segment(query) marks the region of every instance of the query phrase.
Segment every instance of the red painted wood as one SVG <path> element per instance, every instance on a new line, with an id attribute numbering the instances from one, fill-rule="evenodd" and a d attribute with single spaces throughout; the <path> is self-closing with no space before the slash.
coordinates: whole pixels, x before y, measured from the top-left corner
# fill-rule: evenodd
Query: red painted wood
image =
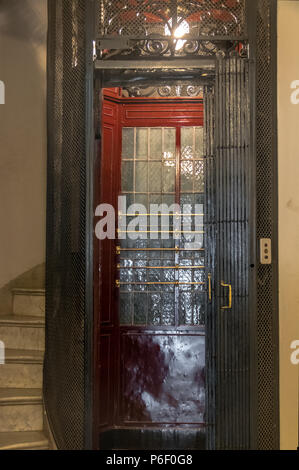
<path id="1" fill-rule="evenodd" d="M 124 104 L 122 106 L 121 118 L 122 126 L 127 127 L 141 126 L 148 127 L 158 127 L 167 126 L 171 127 L 180 126 L 202 126 L 204 117 L 203 112 L 203 104 L 201 100 L 197 100 L 199 102 L 190 104 L 184 103 L 165 103 L 161 104 L 153 102 L 148 103 Z"/>
<path id="2" fill-rule="evenodd" d="M 176 327 L 152 328 L 120 327 L 118 320 L 118 291 L 115 287 L 117 258 L 115 249 L 116 241 L 106 240 L 99 244 L 99 250 L 97 257 L 99 290 L 95 285 L 95 291 L 98 295 L 95 303 L 98 326 L 95 336 L 96 349 L 95 368 L 95 407 L 96 411 L 95 424 L 96 434 L 117 426 L 135 427 L 176 426 L 183 424 L 198 427 L 203 426 L 204 402 L 204 328 Z M 108 203 L 117 208 L 117 200 L 121 187 L 121 139 L 122 127 L 176 127 L 176 151 L 180 153 L 180 126 L 203 126 L 203 105 L 201 100 L 186 102 L 172 100 L 168 103 L 152 100 L 142 103 L 137 99 L 127 100 L 123 104 L 115 89 L 104 93 L 102 123 L 102 137 L 100 175 L 96 176 L 100 180 L 97 204 Z M 178 161 L 176 176 L 177 203 L 179 202 L 180 182 L 180 170 Z M 197 401 L 194 396 L 201 397 Z"/>
<path id="3" fill-rule="evenodd" d="M 103 102 L 103 116 L 102 135 L 103 139 L 102 146 L 101 173 L 101 203 L 105 204 L 109 204 L 116 208 L 117 196 L 115 189 L 117 182 L 116 166 L 118 162 L 114 155 L 118 155 L 120 151 L 119 147 L 120 143 L 119 134 L 118 111 L 117 104 Z M 106 239 L 101 242 L 101 250 L 102 266 L 105 267 L 104 276 L 102 272 L 102 292 L 104 308 L 101 313 L 101 323 L 113 325 L 114 321 L 112 314 L 112 302 L 114 270 L 114 259 L 115 253 L 114 249 L 115 241 Z"/>
<path id="4" fill-rule="evenodd" d="M 110 98 L 120 98 L 121 96 L 121 88 L 116 87 L 114 88 L 108 88 L 104 89 L 103 93 L 105 101 L 106 100 Z"/>
<path id="5" fill-rule="evenodd" d="M 94 288 L 100 298 L 95 300 L 95 313 L 97 329 L 95 336 L 95 349 L 96 353 L 95 366 L 95 385 L 97 389 L 94 394 L 95 402 L 95 433 L 98 434 L 99 429 L 114 426 L 115 398 L 117 394 L 118 368 L 119 355 L 117 345 L 119 334 L 115 306 L 115 293 L 116 263 L 115 240 L 107 240 L 100 241 L 95 239 L 97 259 L 95 265 L 98 271 L 95 276 L 99 285 Z M 119 106 L 115 103 L 111 102 L 104 98 L 102 109 L 102 136 L 100 161 L 96 184 L 98 191 L 95 203 L 96 208 L 99 204 L 109 204 L 117 208 L 117 202 L 119 179 L 119 160 L 121 139 L 120 138 Z M 103 95 L 108 96 L 109 92 Z"/>

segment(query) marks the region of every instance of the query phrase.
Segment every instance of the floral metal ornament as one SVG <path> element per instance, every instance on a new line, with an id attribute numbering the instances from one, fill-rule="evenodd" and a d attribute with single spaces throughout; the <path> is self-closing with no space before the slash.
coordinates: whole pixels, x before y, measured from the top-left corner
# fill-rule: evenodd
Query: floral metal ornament
<path id="1" fill-rule="evenodd" d="M 211 55 L 219 52 L 226 53 L 236 49 L 245 36 L 245 0 L 115 0 L 101 0 L 101 7 L 99 37 L 99 42 L 102 58 L 114 56 L 149 57 L 181 57 L 201 55 Z M 111 40 L 110 47 L 101 47 L 101 42 L 104 38 Z M 123 38 L 123 47 L 119 48 L 119 38 Z M 113 40 L 117 46 L 113 47 Z"/>

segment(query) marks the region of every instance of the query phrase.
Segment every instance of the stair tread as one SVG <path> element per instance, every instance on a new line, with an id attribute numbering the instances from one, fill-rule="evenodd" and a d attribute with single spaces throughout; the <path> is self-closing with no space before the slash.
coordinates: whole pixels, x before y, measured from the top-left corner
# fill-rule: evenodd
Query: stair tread
<path id="1" fill-rule="evenodd" d="M 13 290 L 12 288 L 12 293 L 15 294 L 20 295 L 24 295 L 28 294 L 28 295 L 32 294 L 39 295 L 45 295 L 45 289 L 39 289 L 21 288 L 14 288 Z"/>
<path id="2" fill-rule="evenodd" d="M 0 318 L 0 326 L 23 326 L 42 327 L 45 325 L 45 321 L 44 317 L 40 316 L 29 316 L 21 315 L 10 314 L 6 315 L 1 315 Z"/>
<path id="3" fill-rule="evenodd" d="M 30 432 L 0 432 L 0 450 L 18 450 L 26 449 L 41 448 L 45 449 L 48 448 L 48 440 L 45 435 L 41 432 Z"/>
<path id="4" fill-rule="evenodd" d="M 5 352 L 5 362 L 8 363 L 16 363 L 43 364 L 44 352 L 42 351 L 25 350 L 17 349 L 6 349 Z"/>
<path id="5" fill-rule="evenodd" d="M 0 388 L 0 405 L 7 404 L 18 404 L 22 403 L 23 404 L 42 403 L 42 389 L 32 389 L 10 388 Z"/>

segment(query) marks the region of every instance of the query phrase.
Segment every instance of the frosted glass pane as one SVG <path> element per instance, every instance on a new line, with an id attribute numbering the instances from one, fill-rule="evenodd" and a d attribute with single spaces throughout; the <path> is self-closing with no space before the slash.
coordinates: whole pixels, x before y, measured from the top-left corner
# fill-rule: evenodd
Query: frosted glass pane
<path id="1" fill-rule="evenodd" d="M 136 194 L 135 197 L 135 204 L 139 204 L 144 206 L 148 211 L 148 196 L 145 194 Z"/>
<path id="2" fill-rule="evenodd" d="M 161 324 L 164 325 L 174 325 L 175 323 L 175 296 L 172 294 L 168 294 L 164 293 L 162 299 L 162 307 Z"/>
<path id="3" fill-rule="evenodd" d="M 175 190 L 175 179 L 176 173 L 175 162 L 168 162 L 168 164 L 164 164 L 163 169 L 163 192 L 174 192 Z"/>
<path id="4" fill-rule="evenodd" d="M 135 270 L 127 268 L 129 269 L 124 269 L 120 271 L 120 280 L 123 282 L 134 282 L 134 271 Z"/>
<path id="5" fill-rule="evenodd" d="M 175 282 L 175 270 L 171 269 L 164 269 L 162 272 L 161 280 L 164 282 Z"/>
<path id="6" fill-rule="evenodd" d="M 194 165 L 192 161 L 186 161 L 181 164 L 181 190 L 184 192 L 189 191 L 193 191 L 193 184 L 194 174 L 193 176 Z"/>
<path id="7" fill-rule="evenodd" d="M 194 210 L 194 204 L 195 198 L 194 194 L 181 194 L 181 204 L 186 206 L 186 211 L 189 211 L 186 213 L 192 213 Z"/>
<path id="8" fill-rule="evenodd" d="M 120 320 L 120 324 L 125 325 L 130 325 L 132 324 L 131 303 L 132 294 L 128 293 L 121 292 L 120 294 L 119 311 Z"/>
<path id="9" fill-rule="evenodd" d="M 194 294 L 193 297 L 193 321 L 194 325 L 204 325 L 205 321 L 205 299 L 203 295 L 199 294 Z"/>
<path id="10" fill-rule="evenodd" d="M 204 192 L 204 163 L 203 161 L 199 161 L 194 163 L 194 191 L 199 192 Z"/>
<path id="11" fill-rule="evenodd" d="M 191 292 L 182 292 L 180 295 L 179 311 L 180 317 L 180 324 L 183 325 L 192 325 L 193 323 L 193 297 Z"/>
<path id="12" fill-rule="evenodd" d="M 121 247 L 134 248 L 134 251 L 123 252 L 120 258 L 121 268 L 119 274 L 119 281 L 131 284 L 121 286 L 120 295 L 120 325 L 175 325 L 175 312 L 178 307 L 179 325 L 199 325 L 204 323 L 204 313 L 205 297 L 203 293 L 205 287 L 201 285 L 189 284 L 195 282 L 205 282 L 205 271 L 201 269 L 192 269 L 192 266 L 204 265 L 204 251 L 179 252 L 164 250 L 160 251 L 159 248 L 174 248 L 178 243 L 171 233 L 169 239 L 163 240 L 160 233 L 158 239 L 144 240 L 129 240 L 121 241 Z M 144 205 L 148 213 L 150 203 L 172 205 L 175 201 L 176 175 L 176 128 L 146 128 L 123 128 L 122 161 L 122 192 L 127 193 L 127 205 L 135 202 Z M 204 162 L 196 159 L 202 158 L 203 146 L 203 128 L 187 127 L 181 129 L 182 154 L 181 171 L 181 203 L 187 205 L 190 213 L 194 214 L 194 202 L 202 204 L 202 211 L 204 211 Z M 181 235 L 180 248 L 187 248 L 186 243 L 197 241 L 196 249 L 203 248 L 204 236 L 199 234 L 195 241 L 194 234 L 185 233 Z M 185 230 L 194 230 L 195 217 L 190 215 L 182 218 L 182 222 L 186 222 Z M 155 227 L 151 227 L 152 231 L 169 229 L 168 228 L 159 216 Z M 175 287 L 176 280 L 185 283 L 179 287 Z M 182 267 L 178 271 L 172 267 L 178 264 Z M 128 216 L 127 223 L 131 222 L 134 216 Z M 171 217 L 169 230 L 174 229 Z M 203 220 L 198 230 L 204 230 Z"/>
<path id="13" fill-rule="evenodd" d="M 182 155 L 182 159 L 192 159 L 194 155 L 194 142 L 193 138 L 194 134 L 194 128 L 182 128 L 181 131 L 181 135 Z"/>
<path id="14" fill-rule="evenodd" d="M 161 317 L 161 295 L 162 294 L 158 293 L 157 294 L 153 294 L 149 295 L 149 324 L 154 325 L 160 325 Z"/>
<path id="15" fill-rule="evenodd" d="M 181 130 L 181 142 L 183 147 L 188 146 L 194 147 L 193 146 L 193 134 L 194 128 L 192 127 L 182 127 Z"/>
<path id="16" fill-rule="evenodd" d="M 168 205 L 169 206 L 173 205 L 175 202 L 175 195 L 163 195 L 162 200 L 163 203 Z"/>
<path id="17" fill-rule="evenodd" d="M 136 131 L 136 158 L 139 159 L 147 159 L 148 153 L 148 129 L 146 128 L 137 128 Z"/>
<path id="18" fill-rule="evenodd" d="M 162 159 L 162 128 L 151 128 L 150 131 L 150 158 L 153 159 Z"/>
<path id="19" fill-rule="evenodd" d="M 133 162 L 122 162 L 122 190 L 123 192 L 132 191 L 134 190 L 133 175 Z"/>
<path id="20" fill-rule="evenodd" d="M 175 157 L 176 143 L 176 130 L 172 128 L 168 128 L 170 129 L 164 129 L 164 154 L 163 156 L 164 160 L 174 159 Z"/>
<path id="21" fill-rule="evenodd" d="M 145 293 L 134 294 L 134 324 L 145 325 L 147 324 L 147 294 Z"/>
<path id="22" fill-rule="evenodd" d="M 161 163 L 152 162 L 150 163 L 149 164 L 149 192 L 161 192 L 162 190 L 162 167 Z"/>
<path id="23" fill-rule="evenodd" d="M 123 130 L 122 145 L 122 157 L 125 159 L 133 159 L 134 157 L 134 128 L 124 128 Z"/>
<path id="24" fill-rule="evenodd" d="M 144 162 L 136 162 L 136 178 L 135 191 L 138 192 L 148 192 L 148 164 Z"/>
<path id="25" fill-rule="evenodd" d="M 199 158 L 203 156 L 203 135 L 204 135 L 202 126 L 195 129 L 195 149 L 196 157 Z"/>

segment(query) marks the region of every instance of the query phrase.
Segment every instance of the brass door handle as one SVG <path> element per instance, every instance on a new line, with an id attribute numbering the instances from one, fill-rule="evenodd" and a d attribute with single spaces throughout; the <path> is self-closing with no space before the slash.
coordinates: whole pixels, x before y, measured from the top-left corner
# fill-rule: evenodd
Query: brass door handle
<path id="1" fill-rule="evenodd" d="M 221 307 L 222 310 L 229 309 L 233 308 L 232 307 L 232 288 L 231 284 L 227 284 L 222 281 L 221 284 L 221 286 L 229 289 L 229 304 L 230 305 Z"/>

